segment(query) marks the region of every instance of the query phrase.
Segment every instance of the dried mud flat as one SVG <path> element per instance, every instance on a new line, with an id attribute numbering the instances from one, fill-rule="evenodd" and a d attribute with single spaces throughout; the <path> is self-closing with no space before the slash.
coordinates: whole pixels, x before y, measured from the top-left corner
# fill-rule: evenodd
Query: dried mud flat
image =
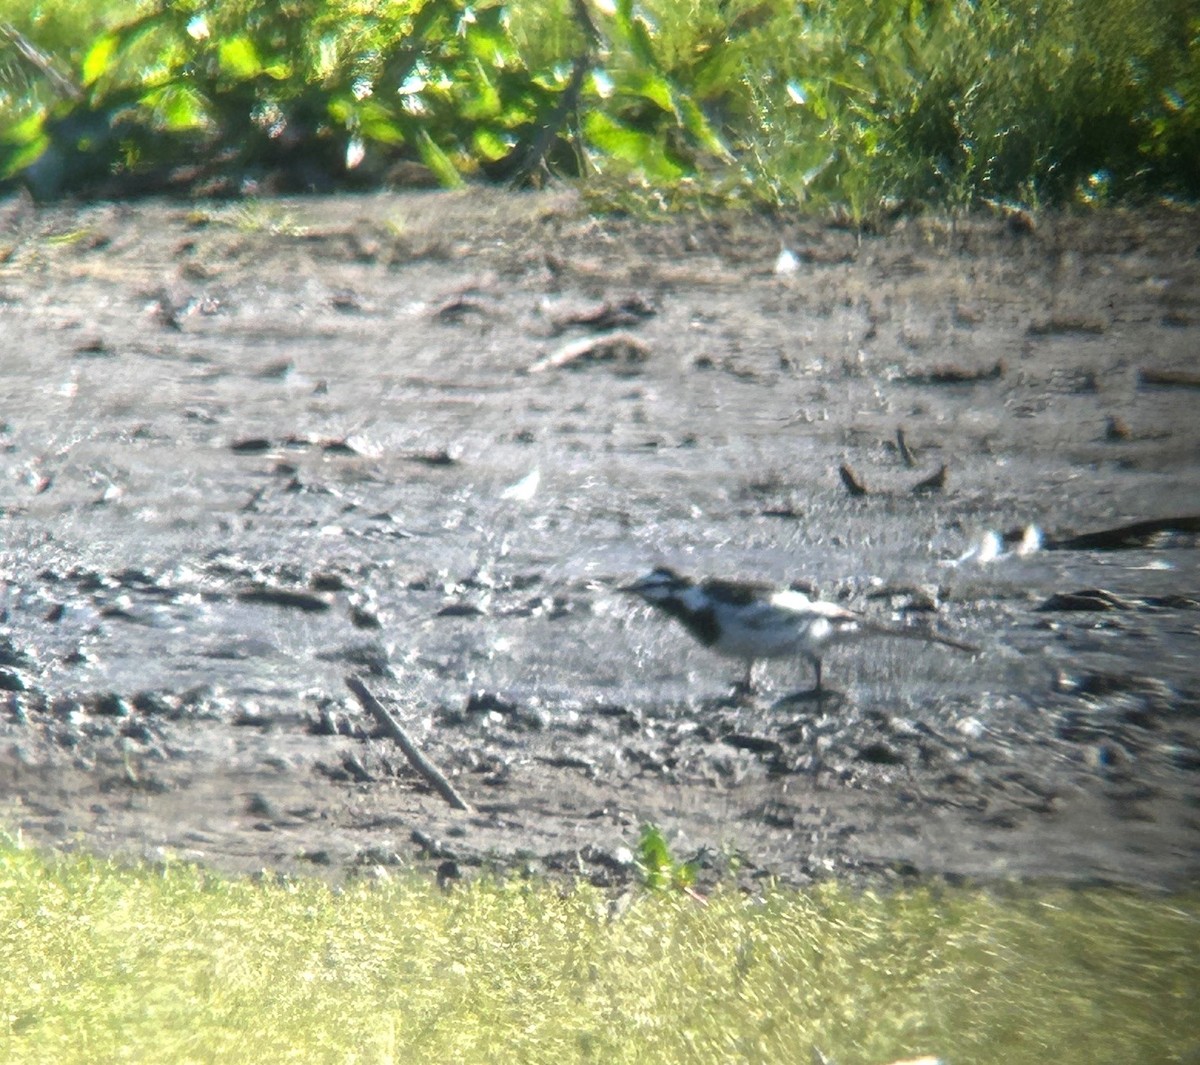
<path id="1" fill-rule="evenodd" d="M 1181 886 L 1197 877 L 1200 764 L 1200 522 L 1200 219 L 1187 211 L 1042 218 L 1033 233 L 994 219 L 904 222 L 882 237 L 752 218 L 589 219 L 570 195 L 473 192 L 212 206 L 159 203 L 39 209 L 17 200 L 0 205 L 0 410 L 3 631 L 0 637 L 0 825 L 39 843 L 152 859 L 172 855 L 226 869 L 342 877 L 426 867 L 447 876 L 530 870 L 623 883 L 640 824 L 659 823 L 679 857 L 700 856 L 703 879 L 948 876 Z M 929 624 L 985 647 L 978 659 L 898 640 L 839 649 L 825 661 L 829 698 L 809 699 L 805 666 L 773 663 L 756 698 L 740 705 L 726 695 L 737 671 L 614 590 L 656 561 L 694 572 L 799 582 L 894 623 Z M 358 673 L 475 808 L 450 810 L 358 708 L 342 680 Z M 1023 552 L 1016 537 L 1035 525 L 1048 545 Z M 795 253 L 792 272 L 775 272 L 782 240 Z M 1143 520 L 1131 533 L 1072 540 Z"/>

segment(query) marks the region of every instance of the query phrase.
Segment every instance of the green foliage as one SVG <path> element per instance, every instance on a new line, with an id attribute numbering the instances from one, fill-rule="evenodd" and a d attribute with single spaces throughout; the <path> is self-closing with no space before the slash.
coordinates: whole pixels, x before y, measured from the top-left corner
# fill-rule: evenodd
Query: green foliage
<path id="1" fill-rule="evenodd" d="M 809 0 L 804 6 L 804 30 L 789 37 L 771 37 L 760 29 L 751 48 L 766 66 L 787 75 L 753 84 L 752 128 L 742 145 L 759 187 L 769 188 L 776 202 L 837 202 L 858 218 L 879 208 L 887 199 L 961 207 L 983 198 L 1059 203 L 1085 198 L 1101 172 L 1112 195 L 1200 193 L 1200 72 L 1200 13 L 1186 3 L 1151 5 L 1115 0 L 990 0 L 947 2 Z"/>
<path id="2" fill-rule="evenodd" d="M 821 1054 L 840 1065 L 880 1063 L 929 1053 L 954 1062 L 1071 1065 L 1185 1060 L 1198 1049 L 1193 1005 L 1200 975 L 1200 899 L 1044 888 L 1001 891 L 921 888 L 880 895 L 830 885 L 807 891 L 771 890 L 761 897 L 718 891 L 704 907 L 683 892 L 642 893 L 618 915 L 596 889 L 521 882 L 467 884 L 445 893 L 418 880 L 332 889 L 318 883 L 231 880 L 176 863 L 130 869 L 87 857 L 47 858 L 0 838 L 0 1056 L 8 1065 L 110 1061 L 602 1061 L 606 1062 L 809 1061 Z"/>
<path id="3" fill-rule="evenodd" d="M 42 195 L 100 184 L 113 174 L 167 181 L 165 169 L 195 182 L 194 165 L 234 190 L 266 176 L 307 189 L 379 181 L 390 159 L 418 158 L 444 186 L 457 184 L 463 175 L 494 165 L 501 176 L 527 177 L 541 166 L 564 125 L 563 98 L 573 113 L 598 94 L 594 81 L 585 89 L 564 54 L 533 70 L 518 52 L 504 3 L 455 0 L 407 0 L 378 5 L 353 5 L 340 0 L 181 0 L 156 7 L 101 32 L 75 58 L 79 97 L 36 106 L 19 120 L 16 106 L 0 139 L 0 175 L 21 175 Z M 611 105 L 592 147 L 662 180 L 677 177 L 694 164 L 695 150 L 720 151 L 720 144 L 695 104 L 659 71 L 645 25 L 626 2 L 603 24 L 609 34 L 587 44 L 579 31 L 566 36 L 586 74 L 592 49 L 601 48 L 613 67 L 605 91 Z M 560 153 L 553 157 L 561 170 L 578 171 L 578 157 Z M 551 141 L 535 147 L 548 127 Z"/>
<path id="4" fill-rule="evenodd" d="M 33 177 L 54 188 L 78 181 L 79 173 L 146 172 L 158 167 L 208 162 L 209 174 L 242 183 L 276 173 L 301 186 L 332 186 L 370 158 L 371 151 L 404 145 L 447 184 L 471 163 L 471 139 L 478 134 L 500 141 L 551 99 L 553 86 L 539 87 L 526 78 L 505 82 L 509 55 L 500 28 L 504 8 L 470 9 L 455 0 L 354 7 L 317 0 L 287 2 L 195 0 L 163 5 L 111 29 L 88 48 L 79 63 L 84 99 L 47 111 L 37 135 L 48 136 L 57 153 Z M 103 139 L 86 136 L 93 128 L 107 128 Z"/>
<path id="5" fill-rule="evenodd" d="M 695 863 L 679 861 L 673 857 L 662 831 L 656 825 L 646 824 L 641 830 L 634 858 L 643 885 L 651 890 L 680 889 L 690 888 L 695 882 L 696 875 Z"/>
<path id="6" fill-rule="evenodd" d="M 1057 203 L 1200 194 L 1200 18 L 1194 0 L 766 0 L 287 0 L 166 0 L 95 5 L 76 0 L 50 0 L 34 9 L 0 0 L 0 176 L 22 181 L 39 195 L 169 188 L 235 193 L 265 188 L 327 189 L 386 182 L 397 160 L 419 161 L 443 185 L 475 176 L 531 181 L 548 171 L 587 176 L 598 190 L 644 187 L 667 205 L 699 199 L 838 208 L 862 222 L 897 204 L 963 207 L 985 200 Z"/>

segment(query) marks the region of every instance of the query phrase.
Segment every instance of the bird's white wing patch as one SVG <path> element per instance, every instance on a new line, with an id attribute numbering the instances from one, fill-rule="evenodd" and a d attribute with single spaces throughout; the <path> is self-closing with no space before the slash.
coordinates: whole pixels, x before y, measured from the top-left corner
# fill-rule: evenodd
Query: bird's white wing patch
<path id="1" fill-rule="evenodd" d="M 799 613 L 809 612 L 815 604 L 808 596 L 801 592 L 792 590 L 783 590 L 772 595 L 770 601 L 772 605 Z"/>
<path id="2" fill-rule="evenodd" d="M 811 604 L 811 609 L 827 619 L 841 621 L 856 622 L 860 620 L 860 616 L 853 611 L 833 603 L 818 601 Z"/>
<path id="3" fill-rule="evenodd" d="M 785 590 L 772 595 L 771 602 L 774 606 L 801 614 L 835 620 L 857 620 L 857 614 L 837 604 L 812 599 L 800 592 L 792 590 Z"/>

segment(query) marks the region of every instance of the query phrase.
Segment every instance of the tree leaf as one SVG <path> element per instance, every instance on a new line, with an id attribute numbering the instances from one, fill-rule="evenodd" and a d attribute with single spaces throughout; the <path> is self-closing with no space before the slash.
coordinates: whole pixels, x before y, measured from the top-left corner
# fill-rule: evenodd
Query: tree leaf
<path id="1" fill-rule="evenodd" d="M 705 148 L 727 162 L 732 156 L 728 149 L 713 129 L 697 104 L 688 96 L 677 93 L 676 104 L 682 123 L 689 133 Z"/>
<path id="2" fill-rule="evenodd" d="M 654 135 L 630 128 L 599 112 L 592 112 L 587 115 L 584 122 L 584 131 L 590 143 L 601 152 L 634 166 L 655 179 L 667 182 L 677 181 L 684 173 L 684 169 L 668 157 L 660 138 Z"/>
<path id="3" fill-rule="evenodd" d="M 23 119 L 4 129 L 0 143 L 18 145 L 27 145 L 43 137 L 46 117 L 45 112 L 34 112 Z"/>
<path id="4" fill-rule="evenodd" d="M 166 87 L 159 91 L 159 97 L 153 105 L 164 129 L 175 132 L 205 128 L 208 124 L 208 116 L 205 97 L 191 86 L 175 84 Z"/>
<path id="5" fill-rule="evenodd" d="M 512 149 L 516 139 L 510 136 L 506 137 L 490 129 L 481 127 L 474 132 L 472 140 L 476 152 L 484 159 L 490 161 L 496 161 L 507 156 Z"/>
<path id="6" fill-rule="evenodd" d="M 94 42 L 84 58 L 81 70 L 82 83 L 85 87 L 93 84 L 111 69 L 113 59 L 119 43 L 119 38 L 114 34 L 106 34 L 101 36 Z"/>
<path id="7" fill-rule="evenodd" d="M 642 72 L 618 83 L 618 88 L 623 91 L 650 100 L 668 114 L 677 115 L 672 88 L 665 78 L 651 72 Z"/>
<path id="8" fill-rule="evenodd" d="M 364 117 L 359 126 L 359 130 L 363 138 L 370 141 L 383 144 L 396 145 L 404 143 L 406 139 L 404 131 L 400 125 L 390 118 L 382 115 L 370 115 Z"/>
<path id="9" fill-rule="evenodd" d="M 629 43 L 639 61 L 646 66 L 655 69 L 659 67 L 650 33 L 644 20 L 636 17 L 630 21 Z"/>
<path id="10" fill-rule="evenodd" d="M 50 145 L 50 138 L 43 133 L 28 140 L 5 157 L 5 152 L 0 147 L 0 178 L 8 179 L 36 162 Z M 41 122 L 42 116 L 38 114 L 39 126 Z"/>
<path id="11" fill-rule="evenodd" d="M 223 73 L 236 79 L 243 80 L 254 77 L 263 71 L 263 65 L 253 40 L 249 36 L 241 35 L 220 41 L 218 52 L 220 69 Z"/>
<path id="12" fill-rule="evenodd" d="M 463 183 L 461 176 L 448 156 L 432 139 L 426 130 L 420 129 L 416 136 L 417 147 L 423 161 L 435 175 L 444 187 L 453 188 L 461 187 Z"/>

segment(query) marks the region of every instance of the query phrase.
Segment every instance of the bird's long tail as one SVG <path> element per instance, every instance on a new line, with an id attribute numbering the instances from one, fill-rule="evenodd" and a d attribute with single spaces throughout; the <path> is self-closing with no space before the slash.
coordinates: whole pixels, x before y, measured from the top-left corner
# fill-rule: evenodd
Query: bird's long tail
<path id="1" fill-rule="evenodd" d="M 926 629 L 894 627 L 874 622 L 860 622 L 859 628 L 861 632 L 883 636 L 916 640 L 923 642 L 940 644 L 970 654 L 982 654 L 982 647 L 954 639 Z"/>

